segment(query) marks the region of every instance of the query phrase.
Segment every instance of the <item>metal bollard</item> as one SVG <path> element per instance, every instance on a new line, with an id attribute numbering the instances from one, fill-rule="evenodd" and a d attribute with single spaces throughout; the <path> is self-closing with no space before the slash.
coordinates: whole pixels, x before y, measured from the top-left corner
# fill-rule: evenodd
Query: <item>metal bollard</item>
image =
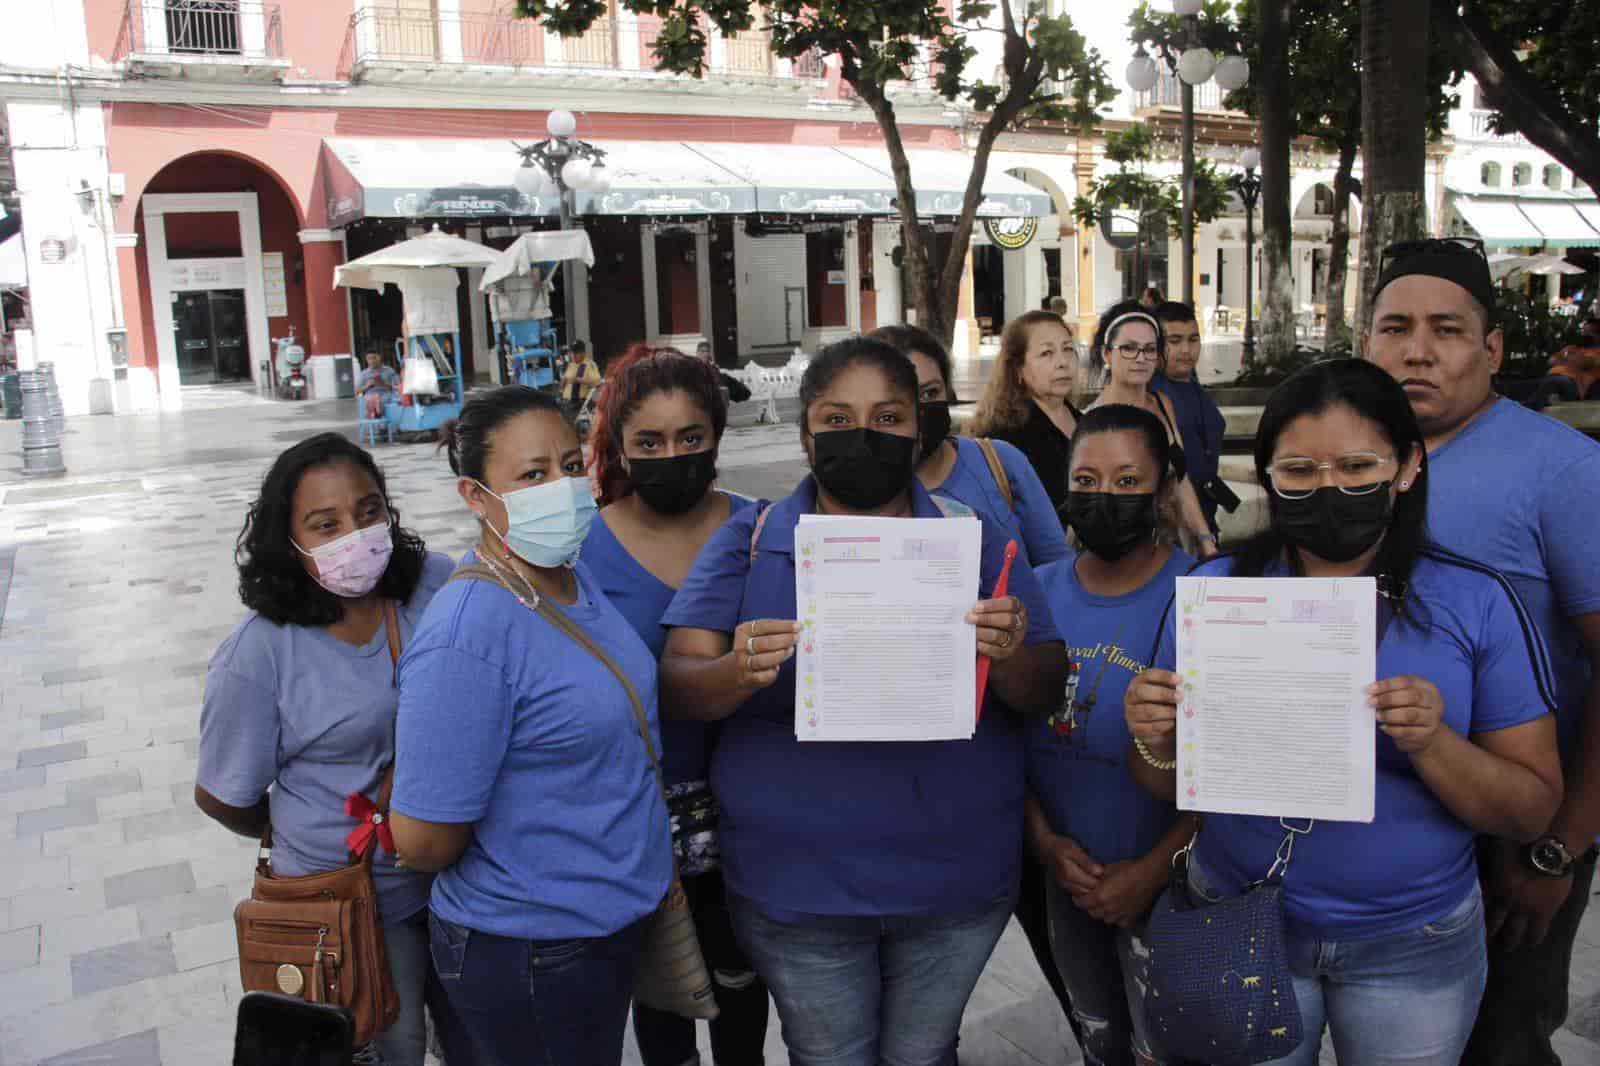
<path id="1" fill-rule="evenodd" d="M 49 412 L 57 439 L 64 437 L 65 431 L 64 411 L 60 397 L 53 362 L 39 362 L 37 369 L 46 375 L 48 384 Z"/>
<path id="2" fill-rule="evenodd" d="M 23 451 L 23 476 L 28 477 L 60 476 L 66 472 L 60 445 L 60 438 L 50 413 L 49 380 L 46 373 L 37 370 L 21 372 L 21 382 L 23 421 L 22 445 Z"/>

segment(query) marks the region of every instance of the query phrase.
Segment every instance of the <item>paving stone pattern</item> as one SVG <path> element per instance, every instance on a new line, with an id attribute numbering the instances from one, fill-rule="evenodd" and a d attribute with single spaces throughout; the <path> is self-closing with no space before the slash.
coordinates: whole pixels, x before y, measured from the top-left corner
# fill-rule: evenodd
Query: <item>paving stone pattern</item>
<path id="1" fill-rule="evenodd" d="M 231 910 L 249 890 L 254 846 L 202 818 L 192 805 L 199 709 L 208 657 L 241 615 L 231 554 L 246 509 L 271 458 L 294 441 L 324 429 L 355 430 L 348 403 L 272 404 L 237 390 L 188 390 L 183 414 L 70 419 L 64 449 L 69 475 L 51 487 L 112 486 L 17 503 L 4 496 L 20 486 L 20 423 L 0 421 L 0 560 L 15 559 L 0 588 L 0 1066 L 115 1063 L 119 1066 L 221 1066 L 231 1060 L 233 1018 L 240 995 Z M 972 999 L 961 1038 L 963 1066 L 1027 1066 L 1078 1062 L 1079 1054 L 1015 926 L 1006 932 Z M 404 518 L 435 549 L 459 556 L 472 535 L 443 458 L 429 445 L 383 445 L 376 449 Z M 725 486 L 768 498 L 786 493 L 802 471 L 798 432 L 793 425 L 732 430 L 720 456 Z M 1575 962 L 1573 1031 L 1562 1035 L 1567 1063 L 1600 1063 L 1600 972 L 1600 924 L 1589 922 Z M 774 1014 L 767 1061 L 787 1063 Z M 626 1061 L 639 1062 L 630 1034 Z"/>

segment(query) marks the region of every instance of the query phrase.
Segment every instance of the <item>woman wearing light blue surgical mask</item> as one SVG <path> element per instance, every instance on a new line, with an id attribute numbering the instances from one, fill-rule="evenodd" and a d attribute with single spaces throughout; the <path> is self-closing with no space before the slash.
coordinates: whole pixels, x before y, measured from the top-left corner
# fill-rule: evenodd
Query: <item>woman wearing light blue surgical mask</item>
<path id="1" fill-rule="evenodd" d="M 659 751 L 654 656 L 577 556 L 595 512 L 577 435 L 552 398 L 516 385 L 473 396 L 445 436 L 460 495 L 481 526 L 474 569 L 440 590 L 402 661 L 391 827 L 405 865 L 438 873 L 432 893 L 431 950 L 447 994 L 486 1061 L 549 1061 L 571 1066 L 617 1066 L 644 922 L 662 900 L 673 871 L 667 813 L 629 693 L 617 676 L 550 616 L 556 612 L 615 663 L 637 695 L 655 750 Z"/>

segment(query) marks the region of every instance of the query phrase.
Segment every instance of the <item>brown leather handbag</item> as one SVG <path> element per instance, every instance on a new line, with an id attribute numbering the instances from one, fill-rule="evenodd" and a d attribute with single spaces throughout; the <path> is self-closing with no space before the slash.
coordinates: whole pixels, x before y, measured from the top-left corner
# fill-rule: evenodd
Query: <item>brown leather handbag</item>
<path id="1" fill-rule="evenodd" d="M 299 877 L 277 877 L 270 868 L 271 824 L 264 829 L 252 895 L 234 909 L 243 990 L 273 992 L 344 1008 L 352 1015 L 355 1046 L 363 1045 L 398 1021 L 400 1002 L 393 985 L 371 870 L 378 843 L 378 833 L 364 833 L 367 845 L 347 866 Z M 391 657 L 397 665 L 401 646 L 393 603 L 385 605 L 385 623 Z M 386 812 L 392 787 L 392 769 L 386 773 L 375 804 L 378 811 Z"/>

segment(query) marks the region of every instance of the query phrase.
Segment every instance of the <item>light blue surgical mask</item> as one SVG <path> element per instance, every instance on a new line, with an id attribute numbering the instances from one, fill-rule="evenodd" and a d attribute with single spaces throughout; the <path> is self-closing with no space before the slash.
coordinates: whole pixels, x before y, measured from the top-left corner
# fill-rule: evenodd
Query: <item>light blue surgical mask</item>
<path id="1" fill-rule="evenodd" d="M 483 490 L 501 500 L 506 507 L 508 528 L 503 534 L 486 520 L 486 524 L 505 544 L 509 550 L 532 566 L 553 567 L 568 564 L 575 558 L 589 531 L 597 507 L 587 478 L 567 478 L 519 489 L 502 496 L 477 482 Z"/>

